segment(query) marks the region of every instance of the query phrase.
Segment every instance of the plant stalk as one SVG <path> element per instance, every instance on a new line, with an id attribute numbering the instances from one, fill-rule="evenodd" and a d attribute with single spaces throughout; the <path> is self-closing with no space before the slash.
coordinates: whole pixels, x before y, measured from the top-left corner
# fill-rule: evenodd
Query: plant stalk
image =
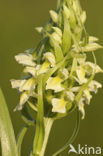
<path id="1" fill-rule="evenodd" d="M 44 156 L 47 144 L 50 133 L 53 123 L 54 120 L 50 118 L 45 118 L 45 133 L 43 145 L 41 151 L 40 156 Z"/>
<path id="2" fill-rule="evenodd" d="M 43 98 L 43 92 L 42 85 L 43 87 L 42 83 L 43 75 L 40 75 L 38 79 L 38 111 L 37 118 L 36 127 L 36 131 L 33 144 L 33 155 L 35 156 L 39 156 L 41 151 L 44 138 L 44 133 L 45 135 L 44 130 L 45 132 L 44 125 L 44 113 Z"/>

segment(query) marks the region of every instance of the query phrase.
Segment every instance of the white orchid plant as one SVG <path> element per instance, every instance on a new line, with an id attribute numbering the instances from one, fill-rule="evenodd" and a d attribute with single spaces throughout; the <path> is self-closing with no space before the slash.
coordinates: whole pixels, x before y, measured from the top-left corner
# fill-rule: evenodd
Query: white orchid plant
<path id="1" fill-rule="evenodd" d="M 98 89 L 102 87 L 102 85 L 94 79 L 97 73 L 102 73 L 103 71 L 96 63 L 96 58 L 93 52 L 103 47 L 98 44 L 98 37 L 91 36 L 87 33 L 84 25 L 86 20 L 86 12 L 82 10 L 80 5 L 79 0 L 58 0 L 57 7 L 56 11 L 52 10 L 50 12 L 50 21 L 43 27 L 37 27 L 36 30 L 41 34 L 43 38 L 37 47 L 34 50 L 33 48 L 26 51 L 15 56 L 16 61 L 24 66 L 23 74 L 19 80 L 11 79 L 12 88 L 16 88 L 20 94 L 20 100 L 14 111 L 21 111 L 23 118 L 28 128 L 31 125 L 35 125 L 36 129 L 32 149 L 29 156 L 44 156 L 45 151 L 49 135 L 52 125 L 55 120 L 60 119 L 66 116 L 72 112 L 76 109 L 82 113 L 82 120 L 85 116 L 85 104 L 89 105 L 92 98 L 92 92 L 97 93 Z M 36 115 L 36 119 L 32 119 L 28 111 L 28 106 L 32 109 Z M 89 63 L 87 55 L 91 53 L 93 57 L 93 61 Z M 61 149 L 52 156 L 58 155 L 61 152 L 68 146 Z M 20 144 L 19 146 L 19 156 L 20 154 Z M 73 137 L 75 139 L 76 132 Z M 19 137 L 21 137 L 21 133 Z"/>

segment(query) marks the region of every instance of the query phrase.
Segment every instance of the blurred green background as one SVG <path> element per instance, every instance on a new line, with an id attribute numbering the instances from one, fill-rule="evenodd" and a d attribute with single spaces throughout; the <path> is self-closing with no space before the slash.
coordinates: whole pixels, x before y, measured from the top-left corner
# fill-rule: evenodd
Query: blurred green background
<path id="1" fill-rule="evenodd" d="M 11 89 L 10 83 L 10 79 L 14 78 L 18 79 L 23 69 L 21 65 L 18 65 L 14 59 L 14 57 L 17 53 L 22 52 L 27 49 L 35 47 L 41 38 L 34 28 L 37 26 L 43 26 L 49 19 L 49 9 L 56 9 L 56 0 L 0 0 L 0 85 L 4 92 L 8 106 L 11 116 L 13 125 L 15 130 L 16 136 L 18 132 L 23 125 L 23 121 L 21 119 L 19 112 L 13 112 L 13 110 L 17 104 L 19 100 L 19 96 L 15 90 Z M 98 94 L 94 96 L 90 105 L 91 106 L 86 106 L 86 115 L 85 120 L 81 121 L 81 125 L 79 133 L 74 143 L 75 148 L 78 144 L 92 146 L 96 147 L 97 146 L 103 146 L 103 89 L 101 89 Z M 76 114 L 75 112 L 69 116 L 61 120 L 56 121 L 52 129 L 49 141 L 47 150 L 45 156 L 51 156 L 51 154 L 62 146 L 68 139 L 71 135 L 75 124 Z M 82 6 L 87 12 L 87 17 L 86 28 L 90 35 L 94 35 L 100 38 L 101 45 L 103 45 L 103 0 L 81 0 Z M 32 134 L 34 133 L 34 129 L 30 128 L 30 129 L 26 135 L 26 137 L 22 146 L 24 150 L 22 152 L 22 156 L 28 156 L 28 151 L 30 150 L 30 146 L 32 142 Z M 103 68 L 103 50 L 98 50 L 96 54 L 98 64 Z M 103 75 L 99 74 L 96 78 L 98 80 L 103 84 Z M 63 156 L 68 156 L 68 149 L 60 155 Z M 70 154 L 72 156 L 76 154 Z"/>

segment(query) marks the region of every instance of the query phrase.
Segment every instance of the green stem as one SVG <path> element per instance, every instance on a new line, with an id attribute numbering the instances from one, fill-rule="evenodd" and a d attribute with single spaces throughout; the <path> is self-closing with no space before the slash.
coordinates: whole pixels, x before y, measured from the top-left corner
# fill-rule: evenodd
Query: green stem
<path id="1" fill-rule="evenodd" d="M 57 10 L 59 10 L 61 4 L 61 0 L 57 0 Z"/>
<path id="2" fill-rule="evenodd" d="M 46 119 L 45 120 L 46 124 L 45 129 L 45 135 L 43 144 L 42 149 L 40 155 L 40 156 L 44 156 L 46 147 L 47 145 L 48 140 L 49 136 L 53 123 L 53 119 L 49 118 L 48 118 Z"/>
<path id="3" fill-rule="evenodd" d="M 43 103 L 43 86 L 42 88 L 43 84 L 42 86 L 43 75 L 40 75 L 38 78 L 38 111 L 37 116 L 36 129 L 36 133 L 34 138 L 33 149 L 33 154 L 31 155 L 35 156 L 39 156 L 41 151 L 44 138 L 44 110 L 43 106 L 44 108 Z"/>

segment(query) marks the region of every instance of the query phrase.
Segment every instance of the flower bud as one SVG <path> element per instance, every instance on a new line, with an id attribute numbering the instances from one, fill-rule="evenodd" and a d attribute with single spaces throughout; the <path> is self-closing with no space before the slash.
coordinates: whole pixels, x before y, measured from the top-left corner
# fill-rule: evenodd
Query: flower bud
<path id="1" fill-rule="evenodd" d="M 87 12 L 83 11 L 80 17 L 82 23 L 84 24 L 86 20 L 86 13 Z"/>
<path id="2" fill-rule="evenodd" d="M 51 10 L 50 11 L 50 15 L 53 21 L 53 22 L 57 23 L 58 21 L 58 15 L 55 11 Z"/>
<path id="3" fill-rule="evenodd" d="M 89 52 L 97 50 L 103 48 L 102 46 L 97 43 L 90 43 L 88 44 L 84 47 L 80 48 L 82 49 L 82 52 Z"/>
<path id="4" fill-rule="evenodd" d="M 53 33 L 52 33 L 51 37 L 55 39 L 53 40 L 56 40 L 58 44 L 61 44 L 62 42 L 62 40 L 60 36 L 55 32 Z"/>
<path id="5" fill-rule="evenodd" d="M 64 13 L 66 16 L 68 20 L 70 17 L 70 11 L 65 4 L 64 6 L 63 4 Z"/>
<path id="6" fill-rule="evenodd" d="M 61 39 L 62 37 L 62 33 L 61 29 L 60 29 L 57 27 L 52 27 L 55 32 L 60 36 Z"/>
<path id="7" fill-rule="evenodd" d="M 36 27 L 35 30 L 40 33 L 43 31 L 43 27 Z"/>
<path id="8" fill-rule="evenodd" d="M 93 36 L 89 36 L 89 43 L 97 42 L 99 39 L 98 38 Z"/>

